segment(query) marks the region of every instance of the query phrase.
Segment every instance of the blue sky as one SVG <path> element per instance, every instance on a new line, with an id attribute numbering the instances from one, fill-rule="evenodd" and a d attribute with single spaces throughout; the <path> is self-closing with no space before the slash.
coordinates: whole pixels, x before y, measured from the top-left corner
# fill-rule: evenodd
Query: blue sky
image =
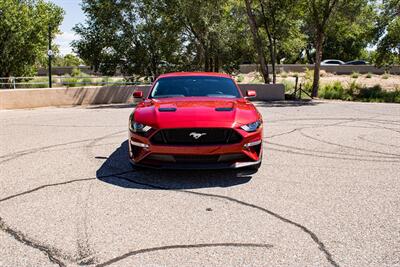
<path id="1" fill-rule="evenodd" d="M 55 41 L 56 44 L 59 45 L 60 53 L 64 55 L 72 52 L 70 45 L 71 41 L 78 39 L 78 35 L 77 37 L 72 30 L 72 29 L 77 23 L 84 22 L 85 17 L 81 8 L 80 3 L 81 5 L 81 0 L 49 0 L 49 2 L 52 2 L 59 6 L 63 8 L 65 12 L 64 20 L 60 28 L 63 34 L 58 35 Z"/>

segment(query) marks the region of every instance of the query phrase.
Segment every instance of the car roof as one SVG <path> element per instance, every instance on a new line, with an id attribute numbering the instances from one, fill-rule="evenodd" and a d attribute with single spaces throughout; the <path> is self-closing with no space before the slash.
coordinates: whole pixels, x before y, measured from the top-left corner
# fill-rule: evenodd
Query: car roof
<path id="1" fill-rule="evenodd" d="M 171 77 L 176 77 L 193 76 L 204 76 L 215 77 L 232 78 L 229 74 L 220 73 L 212 72 L 172 72 L 174 73 L 169 73 L 160 75 L 158 78 L 158 79 L 162 78 Z"/>
<path id="2" fill-rule="evenodd" d="M 323 60 L 323 62 L 326 61 L 337 61 L 344 62 L 342 60 L 334 59 L 327 59 Z"/>

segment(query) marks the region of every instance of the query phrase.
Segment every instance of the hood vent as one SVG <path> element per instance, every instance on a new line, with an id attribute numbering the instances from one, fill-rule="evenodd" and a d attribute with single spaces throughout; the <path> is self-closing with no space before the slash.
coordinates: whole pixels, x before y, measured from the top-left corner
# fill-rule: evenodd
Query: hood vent
<path id="1" fill-rule="evenodd" d="M 231 107 L 219 107 L 214 109 L 216 110 L 214 111 L 231 111 L 234 109 Z"/>
<path id="2" fill-rule="evenodd" d="M 175 112 L 177 109 L 174 107 L 161 107 L 157 110 L 159 110 L 159 112 Z"/>

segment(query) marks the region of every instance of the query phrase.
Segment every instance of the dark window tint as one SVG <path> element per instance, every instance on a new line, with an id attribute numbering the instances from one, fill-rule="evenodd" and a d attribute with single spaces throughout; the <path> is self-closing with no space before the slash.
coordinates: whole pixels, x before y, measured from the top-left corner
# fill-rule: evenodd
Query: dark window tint
<path id="1" fill-rule="evenodd" d="M 219 77 L 197 76 L 185 76 L 183 77 L 168 77 L 159 79 L 155 85 L 151 93 L 150 98 L 184 97 L 218 97 L 239 98 L 241 97 L 237 87 L 231 79 L 227 78 Z"/>

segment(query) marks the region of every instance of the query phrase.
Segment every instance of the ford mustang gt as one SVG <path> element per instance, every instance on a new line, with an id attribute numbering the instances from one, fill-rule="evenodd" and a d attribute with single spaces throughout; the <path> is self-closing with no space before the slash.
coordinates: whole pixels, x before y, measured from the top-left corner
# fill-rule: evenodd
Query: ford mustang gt
<path id="1" fill-rule="evenodd" d="M 256 170 L 261 166 L 262 152 L 262 134 L 263 122 L 260 114 L 248 98 L 256 96 L 255 91 L 249 90 L 244 97 L 236 83 L 229 75 L 216 73 L 171 73 L 159 76 L 150 89 L 149 93 L 145 97 L 142 91 L 134 91 L 134 97 L 142 99 L 135 109 L 131 114 L 129 120 L 129 156 L 132 164 L 139 166 L 158 168 L 190 169 L 252 168 Z"/>

